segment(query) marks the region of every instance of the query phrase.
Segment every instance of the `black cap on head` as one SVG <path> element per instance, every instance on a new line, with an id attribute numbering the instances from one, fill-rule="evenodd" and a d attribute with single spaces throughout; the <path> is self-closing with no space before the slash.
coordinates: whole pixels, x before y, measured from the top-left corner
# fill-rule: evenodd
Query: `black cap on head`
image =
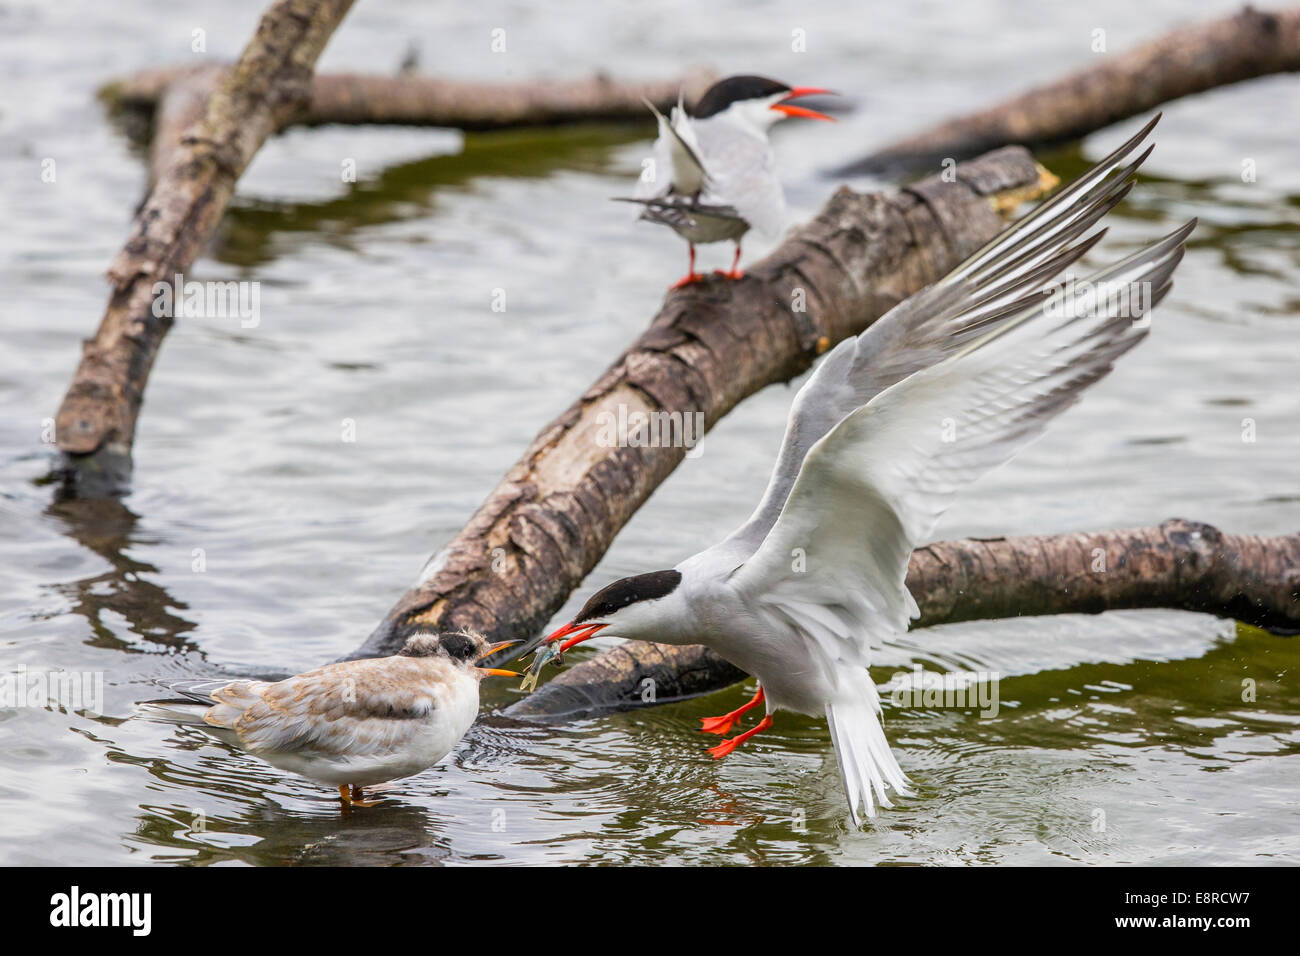
<path id="1" fill-rule="evenodd" d="M 592 621 L 608 616 L 629 605 L 639 601 L 660 598 L 672 592 L 681 581 L 682 574 L 675 570 L 664 570 L 627 577 L 611 583 L 594 594 L 574 619 L 573 623 Z"/>
<path id="2" fill-rule="evenodd" d="M 738 75 L 719 80 L 710 87 L 695 106 L 692 115 L 698 119 L 703 119 L 720 113 L 736 102 L 767 97 L 788 91 L 792 88 L 787 85 L 768 78 L 752 75 Z"/>
<path id="3" fill-rule="evenodd" d="M 417 634 L 409 638 L 399 653 L 400 656 L 417 657 L 430 657 L 440 654 L 458 661 L 467 661 L 476 659 L 480 651 L 479 644 L 470 634 L 457 632 L 438 635 L 430 634 Z"/>

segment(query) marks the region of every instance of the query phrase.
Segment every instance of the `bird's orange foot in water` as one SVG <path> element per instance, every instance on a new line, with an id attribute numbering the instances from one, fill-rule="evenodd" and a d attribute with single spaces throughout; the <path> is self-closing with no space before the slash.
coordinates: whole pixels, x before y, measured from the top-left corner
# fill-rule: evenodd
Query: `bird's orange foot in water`
<path id="1" fill-rule="evenodd" d="M 709 750 L 714 759 L 719 759 L 729 754 L 751 737 L 769 728 L 772 724 L 773 718 L 772 714 L 767 714 L 760 723 L 750 730 L 740 734 L 733 738 L 727 739 Z"/>
<path id="2" fill-rule="evenodd" d="M 760 685 L 754 697 L 747 703 L 733 711 L 719 717 L 701 718 L 702 727 L 700 732 L 722 735 L 729 733 L 740 717 L 746 712 L 765 700 L 763 690 Z"/>
<path id="3" fill-rule="evenodd" d="M 368 801 L 363 799 L 363 787 L 352 786 L 349 793 L 349 786 L 339 786 L 339 794 L 344 808 L 358 807 L 367 808 L 378 805 L 383 800 L 372 800 Z"/>
<path id="4" fill-rule="evenodd" d="M 686 275 L 670 286 L 670 290 L 675 290 L 702 281 L 705 277 L 703 274 L 691 272 Z"/>

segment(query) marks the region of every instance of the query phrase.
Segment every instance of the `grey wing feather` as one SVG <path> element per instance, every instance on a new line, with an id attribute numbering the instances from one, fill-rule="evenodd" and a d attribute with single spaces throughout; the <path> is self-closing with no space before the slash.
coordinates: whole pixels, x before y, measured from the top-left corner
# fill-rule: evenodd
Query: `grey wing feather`
<path id="1" fill-rule="evenodd" d="M 154 680 L 153 683 L 192 701 L 210 706 L 216 703 L 211 693 L 232 683 L 232 678 L 217 678 L 215 679 L 189 679 L 169 681 Z"/>
<path id="2" fill-rule="evenodd" d="M 697 226 L 697 219 L 702 216 L 714 219 L 728 219 L 740 222 L 746 222 L 734 207 L 729 206 L 703 203 L 687 197 L 669 195 L 661 198 L 640 198 L 614 197 L 614 201 L 634 203 L 644 206 L 641 219 L 681 229 L 689 229 Z"/>
<path id="3" fill-rule="evenodd" d="M 1159 121 L 1159 114 L 1141 130 L 1084 175 L 991 240 L 942 279 L 900 303 L 859 336 L 845 340 L 830 352 L 795 398 L 778 458 L 765 494 L 749 520 L 718 546 L 730 561 L 753 554 L 777 520 L 809 449 L 841 420 L 889 386 L 918 371 L 933 366 L 1014 317 L 1033 301 L 1040 301 L 1059 275 L 1100 240 L 1103 230 L 1080 240 L 1081 236 L 1123 199 L 1132 185 L 1134 173 L 1152 150 L 1150 146 L 1131 162 L 1127 161 Z"/>
<path id="4" fill-rule="evenodd" d="M 658 134 L 652 150 L 652 161 L 648 177 L 644 171 L 638 180 L 635 192 L 637 199 L 661 198 L 676 193 L 691 195 L 697 194 L 709 178 L 697 148 L 687 137 L 693 135 L 689 127 L 685 125 L 685 113 L 679 108 L 674 110 L 672 119 L 666 118 L 649 100 L 642 100 L 656 118 L 658 125 Z"/>

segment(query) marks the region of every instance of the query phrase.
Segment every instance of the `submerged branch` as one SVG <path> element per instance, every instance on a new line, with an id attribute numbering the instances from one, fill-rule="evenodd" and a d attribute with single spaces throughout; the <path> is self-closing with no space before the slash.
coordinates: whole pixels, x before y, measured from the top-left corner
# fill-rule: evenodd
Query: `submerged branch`
<path id="1" fill-rule="evenodd" d="M 1173 519 L 1158 526 L 1116 531 L 939 542 L 914 551 L 906 581 L 922 613 L 914 628 L 981 619 L 1141 608 L 1170 608 L 1211 613 L 1282 633 L 1300 633 L 1300 534 L 1272 537 L 1228 535 L 1204 523 Z M 536 719 L 565 719 L 668 702 L 717 690 L 745 678 L 745 674 L 711 650 L 698 645 L 678 647 L 628 641 L 565 670 L 506 711 L 513 717 Z"/>

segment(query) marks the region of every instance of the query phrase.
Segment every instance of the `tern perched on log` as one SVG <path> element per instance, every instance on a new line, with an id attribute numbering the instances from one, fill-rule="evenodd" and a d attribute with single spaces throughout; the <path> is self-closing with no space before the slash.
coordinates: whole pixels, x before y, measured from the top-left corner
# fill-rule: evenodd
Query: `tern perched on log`
<path id="1" fill-rule="evenodd" d="M 167 688 L 188 698 L 188 702 L 154 702 L 152 712 L 169 719 L 201 724 L 275 767 L 337 788 L 344 807 L 368 807 L 377 802 L 364 800 L 364 787 L 410 776 L 433 766 L 453 749 L 472 724 L 479 710 L 479 683 L 484 676 L 520 676 L 513 671 L 475 666 L 477 662 L 515 642 L 488 643 L 481 635 L 466 633 L 412 635 L 398 655 L 329 664 L 277 682 L 251 680 L 171 682 Z"/>
<path id="2" fill-rule="evenodd" d="M 868 672 L 873 648 L 904 633 L 918 609 L 904 582 L 910 553 L 926 541 L 954 494 L 1015 454 L 1110 371 L 1116 361 L 1146 337 L 1151 309 L 1166 296 L 1195 220 L 1081 282 L 1058 283 L 1058 277 L 1096 244 L 1105 230 L 1084 235 L 1126 195 L 1149 149 L 1130 160 L 1158 118 L 1066 189 L 1000 234 L 939 281 L 900 303 L 862 334 L 837 345 L 797 393 L 767 491 L 749 520 L 720 543 L 668 569 L 624 578 L 595 593 L 573 620 L 545 638 L 563 651 L 598 634 L 670 644 L 705 644 L 760 681 L 756 696 L 734 712 L 704 721 L 703 731 L 725 735 L 749 708 L 765 703 L 766 714 L 754 727 L 710 749 L 716 759 L 772 725 L 777 709 L 826 717 L 854 824 L 890 803 L 886 788 L 909 796 L 907 780 L 884 736 L 878 692 Z"/>
<path id="3" fill-rule="evenodd" d="M 618 199 L 643 205 L 641 219 L 669 226 L 689 242 L 689 272 L 672 287 L 677 288 L 701 280 L 702 276 L 695 272 L 695 245 L 730 240 L 736 244 L 731 270 L 718 274 L 740 279 L 741 240 L 751 227 L 768 236 L 778 236 L 785 223 L 784 193 L 775 171 L 775 162 L 766 133 L 775 122 L 790 116 L 831 120 L 827 115 L 788 102 L 798 97 L 830 92 L 819 87 L 793 87 L 764 77 L 743 75 L 718 80 L 701 98 L 690 115 L 680 103 L 667 118 L 647 101 L 658 122 L 659 131 L 651 160 L 638 181 L 635 197 Z"/>

